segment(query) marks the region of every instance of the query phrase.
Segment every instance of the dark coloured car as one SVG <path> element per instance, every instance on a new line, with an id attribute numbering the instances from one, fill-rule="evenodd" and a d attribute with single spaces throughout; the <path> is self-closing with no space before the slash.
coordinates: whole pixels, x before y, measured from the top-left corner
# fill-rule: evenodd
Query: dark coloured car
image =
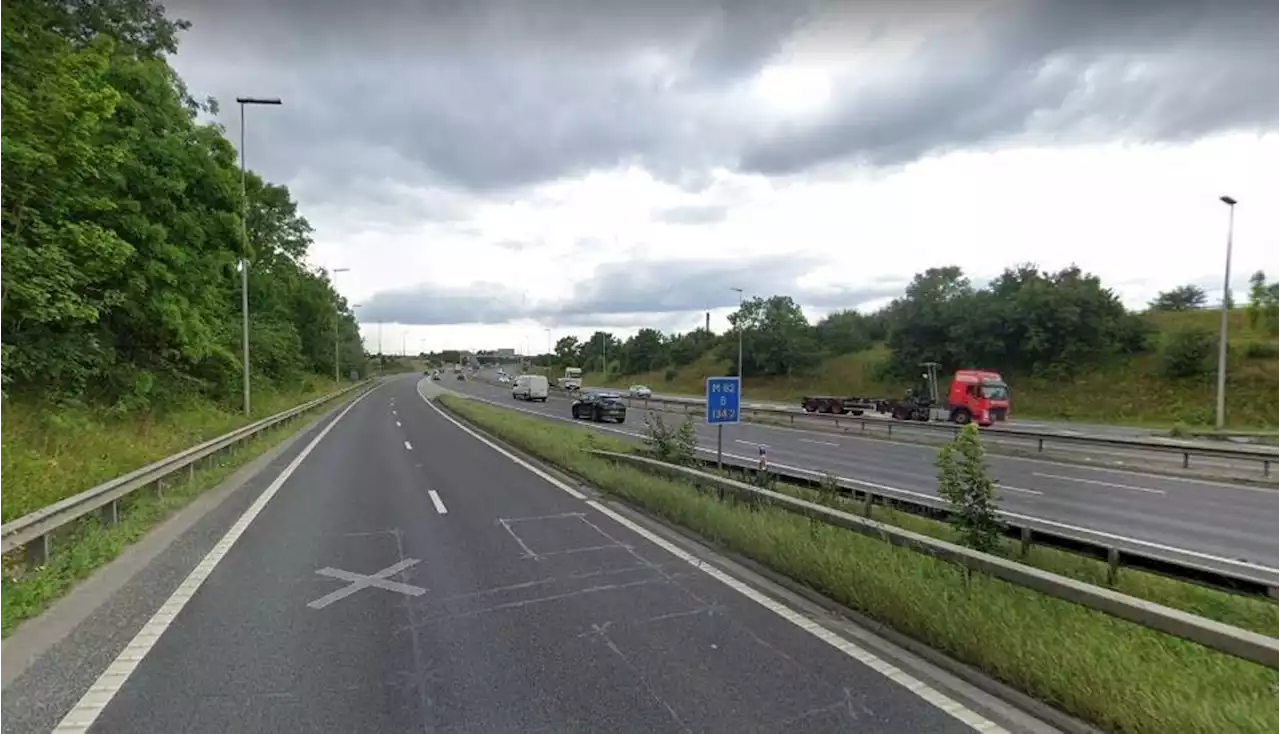
<path id="1" fill-rule="evenodd" d="M 626 407 L 619 395 L 611 393 L 604 393 L 590 392 L 573 401 L 571 409 L 573 418 L 578 419 L 588 418 L 595 421 L 609 420 L 620 423 L 625 422 L 626 412 Z"/>
<path id="2" fill-rule="evenodd" d="M 458 374 L 457 372 L 456 380 L 460 381 L 464 381 L 466 378 L 464 373 L 460 372 Z"/>

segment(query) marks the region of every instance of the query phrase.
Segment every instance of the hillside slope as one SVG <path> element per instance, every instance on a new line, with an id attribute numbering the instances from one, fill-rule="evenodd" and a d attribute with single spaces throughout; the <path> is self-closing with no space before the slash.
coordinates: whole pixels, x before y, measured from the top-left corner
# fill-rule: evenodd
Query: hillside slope
<path id="1" fill-rule="evenodd" d="M 1219 315 L 1216 311 L 1150 313 L 1147 317 L 1157 328 L 1151 352 L 1080 374 L 1070 382 L 1008 373 L 1017 417 L 1084 421 L 1100 423 L 1168 426 L 1179 422 L 1193 427 L 1213 424 L 1216 387 L 1214 372 L 1192 379 L 1171 379 L 1161 375 L 1161 348 L 1170 335 L 1181 329 L 1200 328 L 1216 331 Z M 1277 428 L 1280 406 L 1276 334 L 1248 328 L 1242 308 L 1231 314 L 1227 392 L 1227 425 L 1236 428 Z M 902 393 L 907 384 L 879 380 L 880 366 L 888 357 L 888 350 L 881 344 L 871 350 L 825 358 L 814 374 L 809 377 L 746 379 L 746 389 L 754 399 L 792 402 L 807 394 L 832 394 L 892 397 Z M 685 368 L 614 377 L 606 383 L 616 388 L 643 382 L 658 392 L 701 394 L 706 376 L 728 374 L 729 362 L 707 355 Z M 599 375 L 586 375 L 588 384 L 599 384 Z"/>

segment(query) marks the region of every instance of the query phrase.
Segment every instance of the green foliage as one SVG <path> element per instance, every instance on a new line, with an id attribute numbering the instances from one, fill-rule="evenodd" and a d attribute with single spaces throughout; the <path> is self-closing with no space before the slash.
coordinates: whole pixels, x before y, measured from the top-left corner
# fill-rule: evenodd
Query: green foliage
<path id="1" fill-rule="evenodd" d="M 692 465 L 696 453 L 697 443 L 696 433 L 691 418 L 687 416 L 679 426 L 670 426 L 659 413 L 651 411 L 645 415 L 645 431 L 644 442 L 646 446 L 654 455 L 662 460 L 683 465 Z"/>
<path id="2" fill-rule="evenodd" d="M 166 19 L 161 7 L 145 0 L 5 0 L 3 38 L 2 220 L 4 388 L 7 396 L 112 405 L 124 411 L 185 401 L 197 396 L 229 399 L 240 393 L 239 257 L 243 254 L 240 229 L 242 199 L 236 153 L 218 126 L 197 123 L 199 111 L 215 112 L 216 104 L 196 104 L 166 60 L 186 22 Z M 267 184 L 252 174 L 247 179 L 252 368 L 257 381 L 291 386 L 307 373 L 333 374 L 335 334 L 347 369 L 363 365 L 363 354 L 355 321 L 323 273 L 312 272 L 303 264 L 312 231 L 285 187 Z"/>
<path id="3" fill-rule="evenodd" d="M 1152 310 L 1161 311 L 1184 311 L 1204 308 L 1208 301 L 1208 297 L 1203 288 L 1195 285 L 1183 285 L 1169 291 L 1161 292 L 1149 305 Z"/>
<path id="4" fill-rule="evenodd" d="M 923 361 L 940 361 L 944 372 L 965 367 L 988 367 L 1010 372 L 1068 376 L 1113 357 L 1143 352 L 1149 330 L 1138 317 L 1127 312 L 1114 293 L 1103 287 L 1097 278 L 1073 267 L 1049 274 L 1029 264 L 1007 270 L 985 289 L 974 289 L 958 267 L 932 268 L 914 278 L 905 295 L 887 307 L 892 362 L 900 374 L 909 374 Z"/>
<path id="5" fill-rule="evenodd" d="M 821 355 L 813 331 L 798 304 L 790 296 L 773 296 L 767 299 L 756 297 L 745 301 L 739 310 L 728 317 L 734 329 L 742 328 L 743 356 L 743 376 L 789 376 L 809 373 L 818 364 Z M 735 330 L 720 341 L 720 357 L 731 361 L 736 372 L 738 348 L 738 336 Z"/>
<path id="6" fill-rule="evenodd" d="M 1252 275 L 1250 281 L 1249 303 L 1246 309 L 1247 319 L 1251 329 L 1264 328 L 1274 336 L 1280 325 L 1280 283 L 1274 282 L 1267 283 L 1264 271 L 1259 270 Z"/>
<path id="7" fill-rule="evenodd" d="M 832 313 L 815 324 L 813 334 L 823 349 L 833 354 L 843 354 L 865 351 L 885 337 L 885 324 L 881 314 L 864 315 L 854 310 L 845 310 Z"/>
<path id="8" fill-rule="evenodd" d="M 953 443 L 945 445 L 939 450 L 935 463 L 938 470 L 939 495 L 953 507 L 952 523 L 962 544 L 980 551 L 991 552 L 999 547 L 1001 525 L 996 514 L 996 500 L 995 483 L 990 477 L 977 425 L 970 423 L 959 432 Z"/>
<path id="9" fill-rule="evenodd" d="M 1161 368 L 1164 375 L 1171 378 L 1182 379 L 1201 377 L 1211 372 L 1216 343 L 1214 334 L 1205 329 L 1197 328 L 1185 328 L 1171 334 L 1161 353 Z"/>

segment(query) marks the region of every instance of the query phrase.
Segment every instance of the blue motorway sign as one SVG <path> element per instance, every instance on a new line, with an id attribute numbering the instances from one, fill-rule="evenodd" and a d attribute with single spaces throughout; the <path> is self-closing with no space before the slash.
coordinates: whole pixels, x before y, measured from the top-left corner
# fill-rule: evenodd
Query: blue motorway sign
<path id="1" fill-rule="evenodd" d="M 707 377 L 706 382 L 706 415 L 707 423 L 712 425 L 725 424 L 736 424 L 740 422 L 739 412 L 740 404 L 740 381 L 738 377 Z"/>

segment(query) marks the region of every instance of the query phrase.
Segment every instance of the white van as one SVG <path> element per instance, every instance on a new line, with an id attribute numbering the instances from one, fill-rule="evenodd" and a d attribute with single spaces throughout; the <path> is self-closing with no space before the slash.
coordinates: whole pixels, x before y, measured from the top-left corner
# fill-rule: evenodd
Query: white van
<path id="1" fill-rule="evenodd" d="M 546 402 L 548 395 L 548 379 L 541 375 L 520 375 L 512 386 L 512 398 Z"/>

